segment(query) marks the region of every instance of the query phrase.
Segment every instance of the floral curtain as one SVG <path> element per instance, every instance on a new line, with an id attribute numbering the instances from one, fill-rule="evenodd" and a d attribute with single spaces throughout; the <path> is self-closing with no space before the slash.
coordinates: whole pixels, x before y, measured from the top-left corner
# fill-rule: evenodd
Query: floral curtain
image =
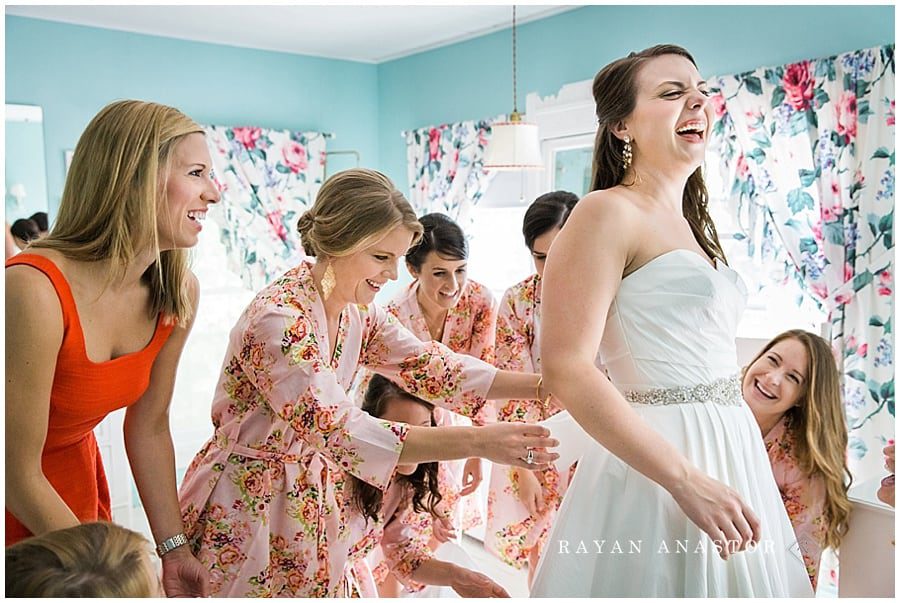
<path id="1" fill-rule="evenodd" d="M 747 234 L 748 253 L 773 266 L 783 266 L 785 276 L 797 279 L 802 288 L 828 314 L 830 337 L 843 377 L 845 408 L 850 430 L 850 467 L 857 482 L 883 473 L 881 448 L 894 437 L 893 322 L 894 111 L 895 103 L 894 45 L 890 45 L 710 79 L 715 117 L 710 148 L 731 187 L 731 201 Z"/>
<path id="2" fill-rule="evenodd" d="M 432 212 L 441 212 L 455 220 L 466 230 L 471 210 L 485 192 L 494 174 L 483 169 L 485 151 L 491 132 L 491 121 L 481 120 L 456 123 L 418 129 L 404 133 L 407 145 L 408 175 L 411 191 L 410 200 L 420 216 Z"/>
<path id="3" fill-rule="evenodd" d="M 209 213 L 221 229 L 221 237 L 229 258 L 229 268 L 238 274 L 247 288 L 256 291 L 297 263 L 304 255 L 296 227 L 297 219 L 312 203 L 324 177 L 325 153 L 325 137 L 320 133 L 303 133 L 254 127 L 238 127 L 204 126 L 212 159 L 215 178 L 222 194 L 221 204 L 212 207 Z"/>

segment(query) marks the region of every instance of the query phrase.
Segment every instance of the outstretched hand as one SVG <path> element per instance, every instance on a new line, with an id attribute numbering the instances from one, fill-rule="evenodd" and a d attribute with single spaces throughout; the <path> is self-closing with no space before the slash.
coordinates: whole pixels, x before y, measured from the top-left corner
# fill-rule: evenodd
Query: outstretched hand
<path id="1" fill-rule="evenodd" d="M 555 447 L 560 443 L 550 436 L 550 431 L 545 427 L 538 425 L 523 423 L 512 423 L 502 422 L 495 424 L 479 427 L 481 456 L 496 463 L 500 464 L 520 467 L 532 470 L 545 469 L 560 456 L 556 453 L 545 450 Z M 531 450 L 532 464 L 527 462 L 529 450 Z"/>
<path id="2" fill-rule="evenodd" d="M 162 557 L 163 576 L 162 581 L 164 590 L 167 597 L 210 597 L 210 578 L 208 570 L 190 552 L 185 545 L 168 553 Z"/>
<path id="3" fill-rule="evenodd" d="M 670 491 L 675 500 L 688 517 L 704 532 L 709 535 L 722 558 L 727 560 L 731 554 L 745 550 L 749 545 L 758 543 L 761 532 L 761 525 L 757 517 L 733 489 L 695 469 L 690 476 Z"/>
<path id="4" fill-rule="evenodd" d="M 456 566 L 451 584 L 451 588 L 461 597 L 466 598 L 509 598 L 510 596 L 504 588 L 485 575 L 462 567 Z"/>

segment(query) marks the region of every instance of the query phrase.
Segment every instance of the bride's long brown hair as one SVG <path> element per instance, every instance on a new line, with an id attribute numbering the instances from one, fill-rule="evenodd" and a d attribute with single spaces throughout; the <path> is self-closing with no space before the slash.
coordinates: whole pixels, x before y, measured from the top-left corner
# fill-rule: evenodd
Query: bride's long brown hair
<path id="1" fill-rule="evenodd" d="M 631 114 L 635 107 L 637 92 L 637 74 L 646 62 L 656 57 L 667 55 L 683 56 L 696 66 L 696 62 L 688 51 L 680 46 L 665 44 L 655 46 L 613 61 L 598 72 L 593 81 L 593 95 L 595 100 L 598 125 L 594 149 L 591 184 L 591 191 L 608 189 L 623 183 L 626 172 L 623 166 L 623 142 L 613 134 L 613 128 Z M 700 167 L 688 179 L 683 195 L 683 214 L 690 226 L 695 239 L 707 255 L 726 262 L 725 255 L 718 238 L 716 229 L 708 210 L 708 194 Z"/>

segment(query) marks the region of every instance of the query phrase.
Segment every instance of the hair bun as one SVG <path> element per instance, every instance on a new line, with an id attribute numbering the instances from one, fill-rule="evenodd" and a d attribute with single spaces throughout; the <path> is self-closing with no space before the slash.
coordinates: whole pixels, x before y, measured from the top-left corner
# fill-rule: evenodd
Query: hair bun
<path id="1" fill-rule="evenodd" d="M 316 256 L 315 250 L 311 240 L 311 232 L 315 224 L 315 217 L 311 209 L 303 213 L 298 220 L 297 226 L 297 230 L 300 235 L 303 248 L 307 256 L 314 257 Z"/>

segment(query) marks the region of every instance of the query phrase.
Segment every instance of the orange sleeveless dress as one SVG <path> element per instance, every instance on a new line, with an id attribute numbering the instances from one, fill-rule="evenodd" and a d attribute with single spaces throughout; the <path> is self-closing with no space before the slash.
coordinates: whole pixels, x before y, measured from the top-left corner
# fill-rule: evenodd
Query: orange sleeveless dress
<path id="1" fill-rule="evenodd" d="M 81 325 L 71 290 L 63 275 L 54 263 L 46 257 L 23 253 L 8 260 L 5 266 L 28 265 L 42 272 L 53 284 L 61 304 L 64 330 L 63 338 L 57 359 L 51 394 L 47 434 L 42 456 L 42 470 L 51 485 L 82 522 L 111 519 L 109 488 L 93 429 L 111 412 L 135 403 L 148 388 L 151 370 L 157 355 L 170 335 L 174 325 L 163 323 L 160 314 L 152 340 L 143 350 L 104 362 L 96 363 L 88 359 Z M 6 509 L 6 547 L 33 534 Z"/>

